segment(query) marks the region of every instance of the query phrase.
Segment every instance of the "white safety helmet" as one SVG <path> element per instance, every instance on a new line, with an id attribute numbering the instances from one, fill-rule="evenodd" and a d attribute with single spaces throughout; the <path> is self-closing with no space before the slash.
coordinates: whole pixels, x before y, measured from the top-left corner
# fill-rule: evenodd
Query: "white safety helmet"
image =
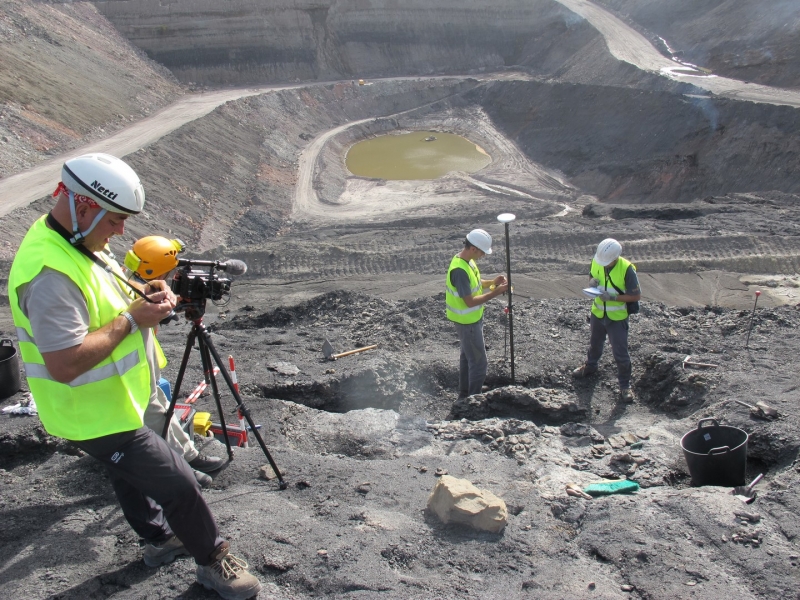
<path id="1" fill-rule="evenodd" d="M 492 243 L 492 238 L 484 229 L 475 229 L 467 234 L 466 238 L 468 242 L 482 251 L 487 255 L 492 253 L 491 245 Z"/>
<path id="2" fill-rule="evenodd" d="M 614 239 L 610 238 L 604 240 L 598 245 L 594 259 L 599 265 L 604 267 L 609 265 L 620 257 L 622 247 L 620 243 Z"/>
<path id="3" fill-rule="evenodd" d="M 62 168 L 62 182 L 72 192 L 91 198 L 107 211 L 126 214 L 137 214 L 142 211 L 145 200 L 145 194 L 138 176 L 128 164 L 113 156 L 101 153 L 83 155 L 65 162 Z"/>
<path id="4" fill-rule="evenodd" d="M 81 244 L 86 236 L 91 232 L 107 212 L 131 215 L 140 213 L 144 206 L 145 194 L 139 178 L 130 166 L 116 157 L 101 152 L 83 155 L 66 161 L 62 168 L 62 182 L 69 191 L 69 201 L 73 233 L 70 243 L 74 245 Z M 89 197 L 97 203 L 102 209 L 95 217 L 92 223 L 85 231 L 81 232 L 78 225 L 76 214 L 75 194 Z"/>

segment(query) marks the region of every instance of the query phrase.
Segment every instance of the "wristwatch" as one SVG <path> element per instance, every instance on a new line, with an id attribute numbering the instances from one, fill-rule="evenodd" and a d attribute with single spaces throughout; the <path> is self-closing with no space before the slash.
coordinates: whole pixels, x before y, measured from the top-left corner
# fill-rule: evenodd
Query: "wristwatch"
<path id="1" fill-rule="evenodd" d="M 130 333 L 132 334 L 136 332 L 139 328 L 138 324 L 133 317 L 128 311 L 125 311 L 120 314 L 127 319 L 130 324 Z"/>

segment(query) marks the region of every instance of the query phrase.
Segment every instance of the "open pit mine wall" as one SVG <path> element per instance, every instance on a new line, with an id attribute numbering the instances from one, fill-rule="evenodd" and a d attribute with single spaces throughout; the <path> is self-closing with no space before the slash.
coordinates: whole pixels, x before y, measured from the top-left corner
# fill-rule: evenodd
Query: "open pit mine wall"
<path id="1" fill-rule="evenodd" d="M 796 133 L 800 127 L 800 112 L 796 108 L 677 93 L 673 90 L 644 90 L 576 84 L 517 81 L 496 81 L 481 85 L 465 95 L 467 103 L 481 105 L 497 127 L 534 161 L 564 173 L 571 183 L 605 201 L 624 203 L 685 202 L 711 195 L 774 190 L 798 194 L 800 189 L 796 168 L 800 155 L 800 141 Z"/>
<path id="2" fill-rule="evenodd" d="M 95 3 L 99 11 L 128 39 L 173 72 L 180 81 L 214 85 L 317 80 L 479 72 L 514 65 L 528 66 L 535 70 L 551 64 L 556 66 L 598 35 L 583 19 L 552 0 L 496 0 L 492 2 L 461 0 L 287 0 L 108 0 Z"/>
<path id="3" fill-rule="evenodd" d="M 800 45 L 796 42 L 800 31 L 800 6 L 796 0 L 775 0 L 765 3 L 748 0 L 593 0 L 599 5 L 611 11 L 642 32 L 657 48 L 682 60 L 708 68 L 718 75 L 780 87 L 800 87 Z"/>

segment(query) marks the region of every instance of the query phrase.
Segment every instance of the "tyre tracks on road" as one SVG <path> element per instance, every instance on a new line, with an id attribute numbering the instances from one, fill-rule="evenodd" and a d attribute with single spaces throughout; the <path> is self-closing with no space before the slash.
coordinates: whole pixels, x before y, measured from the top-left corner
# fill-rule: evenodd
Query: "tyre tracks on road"
<path id="1" fill-rule="evenodd" d="M 238 255 L 247 262 L 250 274 L 288 281 L 333 280 L 340 278 L 375 277 L 412 274 L 429 275 L 439 274 L 459 248 L 460 239 L 431 239 L 422 246 L 408 241 L 400 229 L 379 239 L 362 240 L 362 234 L 342 235 L 334 241 L 297 239 L 276 241 L 257 251 Z M 625 256 L 634 262 L 640 271 L 650 273 L 690 272 L 694 270 L 717 270 L 742 273 L 792 274 L 800 272 L 800 238 L 760 237 L 734 234 L 715 237 L 676 235 L 664 234 L 658 239 L 630 239 L 624 242 Z M 532 231 L 522 223 L 522 228 L 518 223 L 510 238 L 514 272 L 530 275 L 558 272 L 579 274 L 586 271 L 596 245 L 597 231 L 553 232 Z M 486 273 L 501 272 L 505 267 L 503 251 L 481 260 L 481 270 Z M 617 235 L 622 241 L 636 232 L 608 229 L 602 235 Z M 434 236 L 436 231 L 415 231 L 416 236 Z"/>
<path id="2" fill-rule="evenodd" d="M 61 167 L 66 160 L 89 152 L 104 152 L 120 158 L 132 153 L 154 142 L 185 124 L 208 114 L 225 102 L 270 91 L 295 88 L 301 85 L 271 85 L 258 87 L 226 89 L 186 95 L 176 102 L 107 138 L 89 144 L 49 160 L 31 169 L 0 180 L 0 217 L 47 195 L 52 192 L 60 178 Z"/>

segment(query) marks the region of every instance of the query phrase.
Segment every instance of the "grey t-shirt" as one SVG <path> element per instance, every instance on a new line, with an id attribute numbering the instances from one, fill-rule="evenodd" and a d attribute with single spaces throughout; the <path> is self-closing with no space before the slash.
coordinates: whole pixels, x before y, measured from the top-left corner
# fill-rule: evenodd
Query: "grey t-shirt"
<path id="1" fill-rule="evenodd" d="M 640 293 L 640 286 L 637 273 L 635 269 L 631 266 L 629 266 L 626 272 L 625 277 L 625 289 L 622 291 L 627 295 L 634 295 Z"/>
<path id="2" fill-rule="evenodd" d="M 83 293 L 68 276 L 58 271 L 45 267 L 32 281 L 18 289 L 20 309 L 30 321 L 34 339 L 40 352 L 50 352 L 67 349 L 82 344 L 89 331 L 89 313 Z M 141 328 L 142 334 L 151 377 L 151 401 L 157 394 L 157 383 L 160 377 L 160 371 L 151 329 Z M 130 298 L 121 288 L 115 277 L 104 270 L 103 274 L 111 283 L 119 295 L 130 303 Z M 96 265 L 91 268 L 100 269 Z"/>
<path id="3" fill-rule="evenodd" d="M 468 274 L 464 268 L 456 268 L 451 271 L 451 283 L 457 290 L 461 298 L 472 295 L 472 292 Z"/>

